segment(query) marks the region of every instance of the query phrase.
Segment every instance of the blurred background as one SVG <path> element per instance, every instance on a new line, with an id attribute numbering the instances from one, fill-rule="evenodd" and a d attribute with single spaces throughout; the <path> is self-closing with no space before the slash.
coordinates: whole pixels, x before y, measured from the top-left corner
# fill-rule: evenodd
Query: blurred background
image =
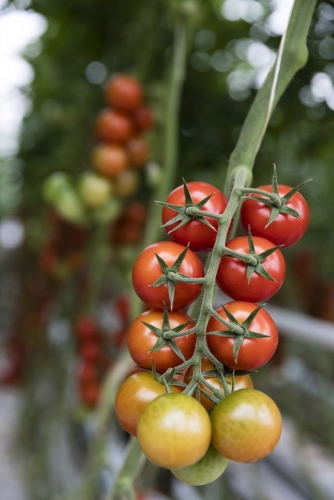
<path id="1" fill-rule="evenodd" d="M 132 307 L 130 273 L 133 261 L 144 246 L 165 236 L 160 231 L 160 209 L 153 204 L 160 195 L 186 180 L 203 180 L 223 189 L 228 160 L 252 101 L 272 65 L 291 9 L 292 0 L 145 0 L 114 2 L 79 0 L 0 0 L 0 425 L 0 500 L 56 500 L 105 498 L 119 465 L 127 438 L 112 415 L 104 441 L 109 467 L 102 463 L 94 438 L 94 413 L 104 380 L 123 354 Z M 274 162 L 281 183 L 293 186 L 307 179 L 313 180 L 302 189 L 311 209 L 310 227 L 301 241 L 284 252 L 288 271 L 284 286 L 268 305 L 282 337 L 276 355 L 269 364 L 254 375 L 254 386 L 273 396 L 284 416 L 284 432 L 277 450 L 266 459 L 253 465 L 230 464 L 224 476 L 211 485 L 194 489 L 147 464 L 138 484 L 138 498 L 268 500 L 286 497 L 292 500 L 334 499 L 334 259 L 334 172 L 333 168 L 334 106 L 334 3 L 318 1 L 308 37 L 309 59 L 306 66 L 297 73 L 275 110 L 255 163 L 253 187 L 270 182 Z M 108 105 L 104 88 L 113 73 L 128 73 L 139 81 L 144 93 L 140 112 L 132 124 L 136 135 L 108 154 L 97 122 Z M 109 154 L 107 171 L 103 170 L 101 156 Z M 131 371 L 131 363 L 125 359 L 126 370 Z M 178 77 L 173 73 L 178 57 Z"/>

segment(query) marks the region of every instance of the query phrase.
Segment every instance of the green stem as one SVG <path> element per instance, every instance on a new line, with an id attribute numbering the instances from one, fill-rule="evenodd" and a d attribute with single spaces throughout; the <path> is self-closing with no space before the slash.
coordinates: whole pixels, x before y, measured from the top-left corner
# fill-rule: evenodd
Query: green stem
<path id="1" fill-rule="evenodd" d="M 118 475 L 113 488 L 106 497 L 105 500 L 136 500 L 136 495 L 133 487 L 133 483 L 143 465 L 145 457 L 144 456 L 135 437 L 131 436 L 127 447 L 126 456 L 121 469 Z"/>
<path id="2" fill-rule="evenodd" d="M 282 38 L 275 64 L 269 73 L 263 85 L 259 91 L 251 107 L 243 126 L 236 146 L 230 157 L 225 187 L 225 193 L 229 192 L 235 169 L 240 165 L 246 165 L 251 171 L 258 151 L 260 147 L 271 116 L 281 96 L 298 70 L 306 64 L 308 56 L 306 41 L 311 20 L 317 0 L 295 0 L 291 13 L 287 29 Z M 251 177 L 246 184 L 250 185 Z"/>

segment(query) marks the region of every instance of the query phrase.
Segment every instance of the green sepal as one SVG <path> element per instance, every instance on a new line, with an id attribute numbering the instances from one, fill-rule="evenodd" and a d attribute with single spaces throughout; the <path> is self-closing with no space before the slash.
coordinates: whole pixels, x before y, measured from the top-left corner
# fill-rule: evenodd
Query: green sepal
<path id="1" fill-rule="evenodd" d="M 237 338 L 236 336 L 233 346 L 233 354 L 235 363 L 237 363 L 238 355 L 242 344 L 244 339 L 244 336 L 238 336 Z"/>
<path id="2" fill-rule="evenodd" d="M 252 322 L 255 318 L 259 312 L 264 306 L 266 304 L 263 304 L 259 306 L 254 310 L 253 310 L 242 324 L 242 325 L 248 329 Z"/>

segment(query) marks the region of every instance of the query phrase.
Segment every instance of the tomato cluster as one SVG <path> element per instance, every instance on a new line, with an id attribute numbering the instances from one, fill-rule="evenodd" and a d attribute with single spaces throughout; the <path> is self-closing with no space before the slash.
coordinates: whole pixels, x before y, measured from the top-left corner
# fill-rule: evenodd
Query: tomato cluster
<path id="1" fill-rule="evenodd" d="M 105 87 L 105 97 L 108 107 L 101 111 L 96 120 L 95 127 L 96 136 L 100 141 L 93 151 L 92 162 L 93 167 L 99 174 L 113 181 L 116 192 L 124 190 L 124 179 L 127 179 L 127 186 L 131 181 L 136 182 L 137 176 L 136 169 L 143 166 L 149 158 L 149 148 L 144 135 L 153 126 L 154 120 L 151 109 L 143 103 L 143 89 L 138 80 L 127 74 L 116 74 L 110 78 Z"/>
<path id="2" fill-rule="evenodd" d="M 119 214 L 124 198 L 131 196 L 138 190 L 140 183 L 139 169 L 146 164 L 150 156 L 150 151 L 145 135 L 152 127 L 154 123 L 153 113 L 144 101 L 142 85 L 134 77 L 124 74 L 116 74 L 110 78 L 106 84 L 104 93 L 107 107 L 100 112 L 95 121 L 94 131 L 96 142 L 91 157 L 92 170 L 84 172 L 76 183 L 64 172 L 55 172 L 46 179 L 43 187 L 45 200 L 52 204 L 59 215 L 70 222 L 86 226 L 89 222 L 108 222 L 114 220 Z"/>
<path id="3" fill-rule="evenodd" d="M 253 191 L 240 188 L 240 194 L 251 192 L 243 203 L 241 213 L 247 236 L 234 237 L 225 243 L 235 211 L 230 215 L 228 199 L 215 186 L 202 182 L 185 182 L 169 195 L 163 204 L 162 219 L 167 233 L 173 241 L 162 241 L 152 244 L 141 252 L 133 266 L 132 281 L 135 292 L 149 308 L 134 320 L 128 332 L 128 349 L 134 361 L 144 371 L 127 378 L 119 388 L 116 398 L 116 414 L 122 426 L 130 433 L 138 438 L 140 446 L 148 458 L 159 466 L 171 469 L 176 476 L 185 482 L 197 485 L 213 481 L 224 471 L 229 460 L 251 462 L 262 459 L 274 449 L 280 437 L 282 424 L 281 415 L 274 401 L 267 395 L 253 388 L 251 373 L 266 364 L 275 353 L 278 342 L 278 332 L 274 322 L 261 303 L 275 294 L 283 284 L 285 273 L 285 261 L 280 247 L 291 245 L 299 239 L 307 227 L 309 215 L 306 201 L 296 189 L 278 185 L 274 176 L 272 189 L 263 186 Z M 211 303 L 215 284 L 233 300 L 215 310 Z M 197 322 L 183 310 L 202 294 L 202 304 Z M 197 251 L 213 251 L 206 275 Z M 269 238 L 270 228 L 274 223 L 274 242 Z M 261 209 L 266 215 L 256 215 Z"/>

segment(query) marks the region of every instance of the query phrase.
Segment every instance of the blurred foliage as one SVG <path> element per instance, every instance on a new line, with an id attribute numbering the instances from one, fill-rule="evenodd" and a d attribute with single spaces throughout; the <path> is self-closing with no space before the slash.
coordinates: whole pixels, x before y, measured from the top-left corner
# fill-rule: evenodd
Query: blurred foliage
<path id="1" fill-rule="evenodd" d="M 151 140 L 154 153 L 153 160 L 163 164 L 162 132 L 164 125 L 164 101 L 171 48 L 173 16 L 188 15 L 193 18 L 196 28 L 192 39 L 180 116 L 180 159 L 176 186 L 183 175 L 186 179 L 202 179 L 222 186 L 227 160 L 256 91 L 252 74 L 257 71 L 246 59 L 247 46 L 251 41 L 264 42 L 272 51 L 277 49 L 279 37 L 269 35 L 263 27 L 272 7 L 269 1 L 262 1 L 263 10 L 261 18 L 252 23 L 243 20 L 229 21 L 220 14 L 222 3 L 205 1 L 169 2 L 152 0 L 124 1 L 119 4 L 76 0 L 52 2 L 33 0 L 30 7 L 47 18 L 48 27 L 42 38 L 42 49 L 37 57 L 29 56 L 35 52 L 28 47 L 27 56 L 35 71 L 35 79 L 31 88 L 24 90 L 34 106 L 24 122 L 19 157 L 22 161 L 24 178 L 23 197 L 25 208 L 35 213 L 42 211 L 41 182 L 52 172 L 61 170 L 77 176 L 85 169 L 89 168 L 90 152 L 94 143 L 94 119 L 103 106 L 103 84 L 108 76 L 115 72 L 131 72 L 145 85 L 148 101 L 155 111 L 157 126 Z M 333 77 L 334 53 L 325 53 L 327 59 L 321 56 L 323 44 L 334 29 L 332 19 L 326 19 L 328 4 L 320 3 L 315 15 L 309 38 L 310 57 L 307 66 L 299 72 L 283 97 L 271 121 L 254 169 L 254 185 L 270 181 L 272 163 L 277 163 L 280 182 L 294 185 L 309 177 L 314 179 L 304 190 L 311 207 L 311 225 L 302 245 L 312 247 L 318 260 L 318 271 L 325 276 L 333 272 L 332 253 L 334 249 L 334 234 L 328 218 L 334 211 L 333 191 L 334 187 L 334 176 L 331 159 L 331 140 L 334 130 L 333 111 L 327 107 L 325 102 L 311 102 L 307 107 L 299 97 L 301 91 L 307 93 L 308 85 L 315 73 L 324 72 Z M 237 72 L 242 72 L 247 83 L 240 91 L 234 91 L 231 82 Z M 298 245 L 287 253 L 292 256 L 299 249 Z M 323 252 L 324 241 L 328 250 Z"/>

